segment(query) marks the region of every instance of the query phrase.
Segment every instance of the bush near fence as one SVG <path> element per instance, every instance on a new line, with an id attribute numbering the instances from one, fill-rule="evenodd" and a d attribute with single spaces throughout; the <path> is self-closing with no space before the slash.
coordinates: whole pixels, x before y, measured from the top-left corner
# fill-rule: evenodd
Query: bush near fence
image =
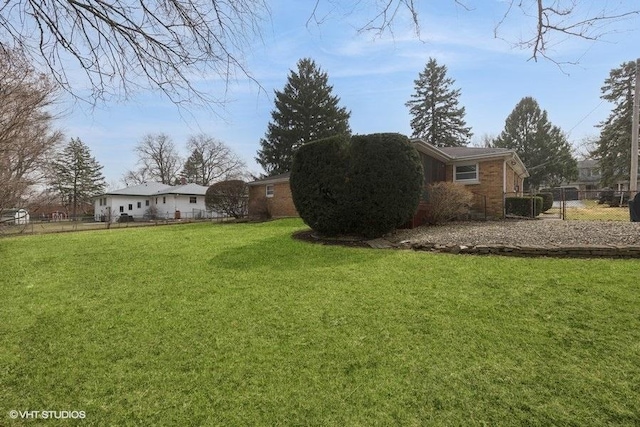
<path id="1" fill-rule="evenodd" d="M 542 212 L 543 202 L 543 198 L 535 196 L 525 196 L 521 197 L 505 197 L 505 211 L 507 215 L 513 215 L 523 217 L 529 217 L 533 218 L 538 216 Z"/>

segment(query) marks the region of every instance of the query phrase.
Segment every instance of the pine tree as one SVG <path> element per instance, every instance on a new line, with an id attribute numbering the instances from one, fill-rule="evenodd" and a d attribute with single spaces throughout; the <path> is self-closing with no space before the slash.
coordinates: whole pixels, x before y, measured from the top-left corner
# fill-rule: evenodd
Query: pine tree
<path id="1" fill-rule="evenodd" d="M 441 147 L 454 146 L 464 146 L 468 143 L 472 135 L 471 128 L 467 127 L 464 119 L 465 113 L 465 107 L 458 107 L 460 93 L 460 89 L 452 89 L 451 86 L 455 83 L 453 79 L 446 77 L 447 69 L 445 65 L 439 66 L 434 58 L 430 58 L 423 72 L 419 73 L 419 77 L 415 82 L 415 93 L 411 96 L 412 100 L 408 101 L 405 105 L 410 108 L 410 113 L 413 117 L 411 121 L 412 137 L 421 138 L 432 145 Z"/>
<path id="2" fill-rule="evenodd" d="M 496 147 L 514 149 L 528 169 L 530 176 L 525 182 L 528 189 L 537 189 L 543 184 L 550 186 L 560 185 L 562 181 L 572 179 L 577 176 L 577 163 L 571 152 L 571 147 L 561 129 L 549 122 L 546 111 L 540 109 L 539 105 L 535 99 L 530 97 L 524 97 L 516 106 L 505 121 L 505 128 L 492 144 Z"/>
<path id="3" fill-rule="evenodd" d="M 602 179 L 602 184 L 606 186 L 613 186 L 618 181 L 623 180 L 628 181 L 630 174 L 630 165 L 633 111 L 633 101 L 635 86 L 636 63 L 634 61 L 624 63 L 618 68 L 612 70 L 601 89 L 601 98 L 616 105 L 606 120 L 600 124 L 601 132 L 596 148 L 591 154 L 598 161 Z"/>
<path id="4" fill-rule="evenodd" d="M 348 122 L 351 113 L 343 107 L 338 106 L 340 98 L 332 94 L 333 87 L 328 84 L 328 77 L 327 73 L 318 68 L 313 60 L 306 58 L 297 62 L 298 72 L 291 71 L 283 91 L 275 91 L 275 108 L 271 114 L 272 118 L 264 138 L 260 140 L 261 148 L 258 152 L 257 161 L 270 176 L 290 171 L 293 155 L 297 148 L 306 143 L 330 136 L 341 134 L 350 134 L 350 128 Z"/>
<path id="5" fill-rule="evenodd" d="M 78 138 L 72 138 L 59 155 L 52 163 L 52 170 L 53 174 L 51 183 L 54 189 L 59 192 L 65 205 L 70 206 L 72 211 L 72 217 L 76 217 L 78 206 L 83 203 L 89 203 L 93 197 L 103 192 L 106 185 L 102 172 L 102 166 L 91 156 L 89 148 Z"/>

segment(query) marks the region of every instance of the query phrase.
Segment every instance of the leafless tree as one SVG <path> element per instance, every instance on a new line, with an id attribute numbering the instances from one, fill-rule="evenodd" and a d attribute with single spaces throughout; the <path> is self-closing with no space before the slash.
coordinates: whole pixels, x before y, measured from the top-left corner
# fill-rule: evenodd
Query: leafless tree
<path id="1" fill-rule="evenodd" d="M 137 90 L 149 89 L 161 91 L 177 105 L 196 103 L 218 107 L 226 103 L 225 94 L 215 97 L 205 93 L 194 83 L 201 77 L 220 79 L 227 83 L 237 75 L 252 77 L 244 62 L 244 55 L 254 41 L 261 38 L 262 26 L 270 18 L 269 0 L 115 0 L 109 1 L 87 0 L 5 0 L 0 3 L 0 50 L 21 49 L 30 62 L 42 67 L 52 80 L 76 97 L 92 102 L 114 98 L 125 99 Z M 531 50 L 533 59 L 548 57 L 550 40 L 555 34 L 592 40 L 600 38 L 614 24 L 640 12 L 636 2 L 628 0 L 629 6 L 609 6 L 612 2 L 604 2 L 598 7 L 585 0 L 507 0 L 507 10 L 496 28 L 496 36 L 505 21 L 519 10 L 538 24 L 533 34 L 517 44 Z M 370 14 L 355 26 L 361 31 L 392 32 L 392 26 L 401 14 L 406 14 L 418 35 L 421 27 L 417 0 L 314 0 L 307 23 L 321 23 L 337 10 L 343 15 L 363 10 Z M 472 11 L 471 0 L 450 0 L 464 9 Z M 86 76 L 90 93 L 84 93 L 82 75 Z"/>
<path id="2" fill-rule="evenodd" d="M 516 43 L 517 47 L 531 51 L 531 59 L 537 61 L 540 57 L 557 62 L 550 54 L 555 43 L 560 42 L 564 39 L 573 38 L 595 41 L 610 33 L 613 25 L 622 22 L 640 14 L 640 7 L 636 1 L 628 1 L 629 5 L 624 7 L 624 1 L 616 2 L 617 6 L 611 6 L 610 2 L 603 2 L 596 6 L 591 2 L 583 0 L 508 0 L 507 9 L 499 23 L 495 28 L 494 35 L 499 38 L 499 31 L 506 20 L 518 11 L 526 17 L 536 21 L 536 30 L 530 37 L 526 37 Z"/>
<path id="3" fill-rule="evenodd" d="M 35 184 L 39 183 L 46 169 L 47 161 L 52 151 L 62 138 L 62 133 L 52 128 L 54 118 L 47 110 L 55 102 L 56 87 L 49 78 L 36 72 L 25 57 L 17 51 L 0 49 L 0 210 L 23 205 Z"/>
<path id="4" fill-rule="evenodd" d="M 260 25 L 269 13 L 266 0 L 120 0 L 106 1 L 84 0 L 14 0 L 0 2 L 0 46 L 3 50 L 8 46 L 22 49 L 29 58 L 47 69 L 53 80 L 75 96 L 92 102 L 113 97 L 127 98 L 133 90 L 149 88 L 162 91 L 175 103 L 188 103 L 196 99 L 210 103 L 223 103 L 223 98 L 212 99 L 196 88 L 193 82 L 200 76 L 216 77 L 228 81 L 238 71 L 249 76 L 242 60 L 243 52 L 260 32 Z M 91 96 L 84 96 L 78 86 L 78 76 L 71 69 L 79 69 L 87 77 L 91 91 Z"/>
<path id="5" fill-rule="evenodd" d="M 246 168 L 245 163 L 225 144 L 205 134 L 200 134 L 189 138 L 187 145 L 190 155 L 185 162 L 182 174 L 188 181 L 207 186 L 222 179 L 236 179 L 242 176 Z"/>
<path id="6" fill-rule="evenodd" d="M 494 36 L 501 39 L 500 33 L 507 21 L 514 18 L 519 13 L 536 25 L 534 30 L 531 34 L 516 42 L 510 41 L 517 47 L 531 51 L 531 59 L 536 60 L 540 57 L 557 62 L 551 55 L 553 46 L 564 39 L 575 38 L 590 40 L 599 40 L 622 22 L 640 14 L 640 7 L 636 0 L 624 0 L 616 2 L 596 2 L 585 0 L 508 0 L 504 2 L 506 9 L 494 30 Z M 353 0 L 349 1 L 339 0 L 315 0 L 312 12 L 306 25 L 313 23 L 320 25 L 333 14 L 350 14 L 357 10 L 368 10 L 370 14 L 364 23 L 356 24 L 359 32 L 372 32 L 377 35 L 393 31 L 393 26 L 400 16 L 405 15 L 419 37 L 423 23 L 419 16 L 419 0 Z M 472 12 L 476 8 L 471 0 L 451 0 L 464 11 Z"/>
<path id="7" fill-rule="evenodd" d="M 157 134 L 146 134 L 134 149 L 138 157 L 138 169 L 126 173 L 123 180 L 127 183 L 137 184 L 148 181 L 157 181 L 165 184 L 172 185 L 176 183 L 182 161 L 170 137 L 163 133 Z"/>

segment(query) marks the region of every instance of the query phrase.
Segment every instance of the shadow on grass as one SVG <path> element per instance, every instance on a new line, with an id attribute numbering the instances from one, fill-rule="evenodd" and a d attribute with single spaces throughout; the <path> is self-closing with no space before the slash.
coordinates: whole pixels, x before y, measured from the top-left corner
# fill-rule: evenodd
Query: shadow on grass
<path id="1" fill-rule="evenodd" d="M 302 275 L 305 268 L 316 268 L 331 267 L 368 262 L 392 255 L 393 251 L 375 250 L 368 248 L 351 248 L 336 246 L 328 246 L 296 240 L 290 235 L 267 238 L 244 245 L 231 248 L 222 252 L 211 259 L 210 263 L 221 268 L 244 271 L 258 269 L 285 270 L 299 270 Z"/>

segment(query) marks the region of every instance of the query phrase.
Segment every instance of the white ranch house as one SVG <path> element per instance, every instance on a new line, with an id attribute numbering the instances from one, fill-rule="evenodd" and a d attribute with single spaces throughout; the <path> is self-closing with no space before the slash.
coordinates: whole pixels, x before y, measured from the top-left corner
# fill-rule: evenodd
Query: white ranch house
<path id="1" fill-rule="evenodd" d="M 126 214 L 138 220 L 144 219 L 149 209 L 155 206 L 157 218 L 164 219 L 183 219 L 204 218 L 216 216 L 214 212 L 207 212 L 205 204 L 205 195 L 208 187 L 191 183 L 177 186 L 172 186 L 155 182 L 150 182 L 105 193 L 94 198 L 95 221 L 109 221 L 116 222 L 122 214 Z"/>

